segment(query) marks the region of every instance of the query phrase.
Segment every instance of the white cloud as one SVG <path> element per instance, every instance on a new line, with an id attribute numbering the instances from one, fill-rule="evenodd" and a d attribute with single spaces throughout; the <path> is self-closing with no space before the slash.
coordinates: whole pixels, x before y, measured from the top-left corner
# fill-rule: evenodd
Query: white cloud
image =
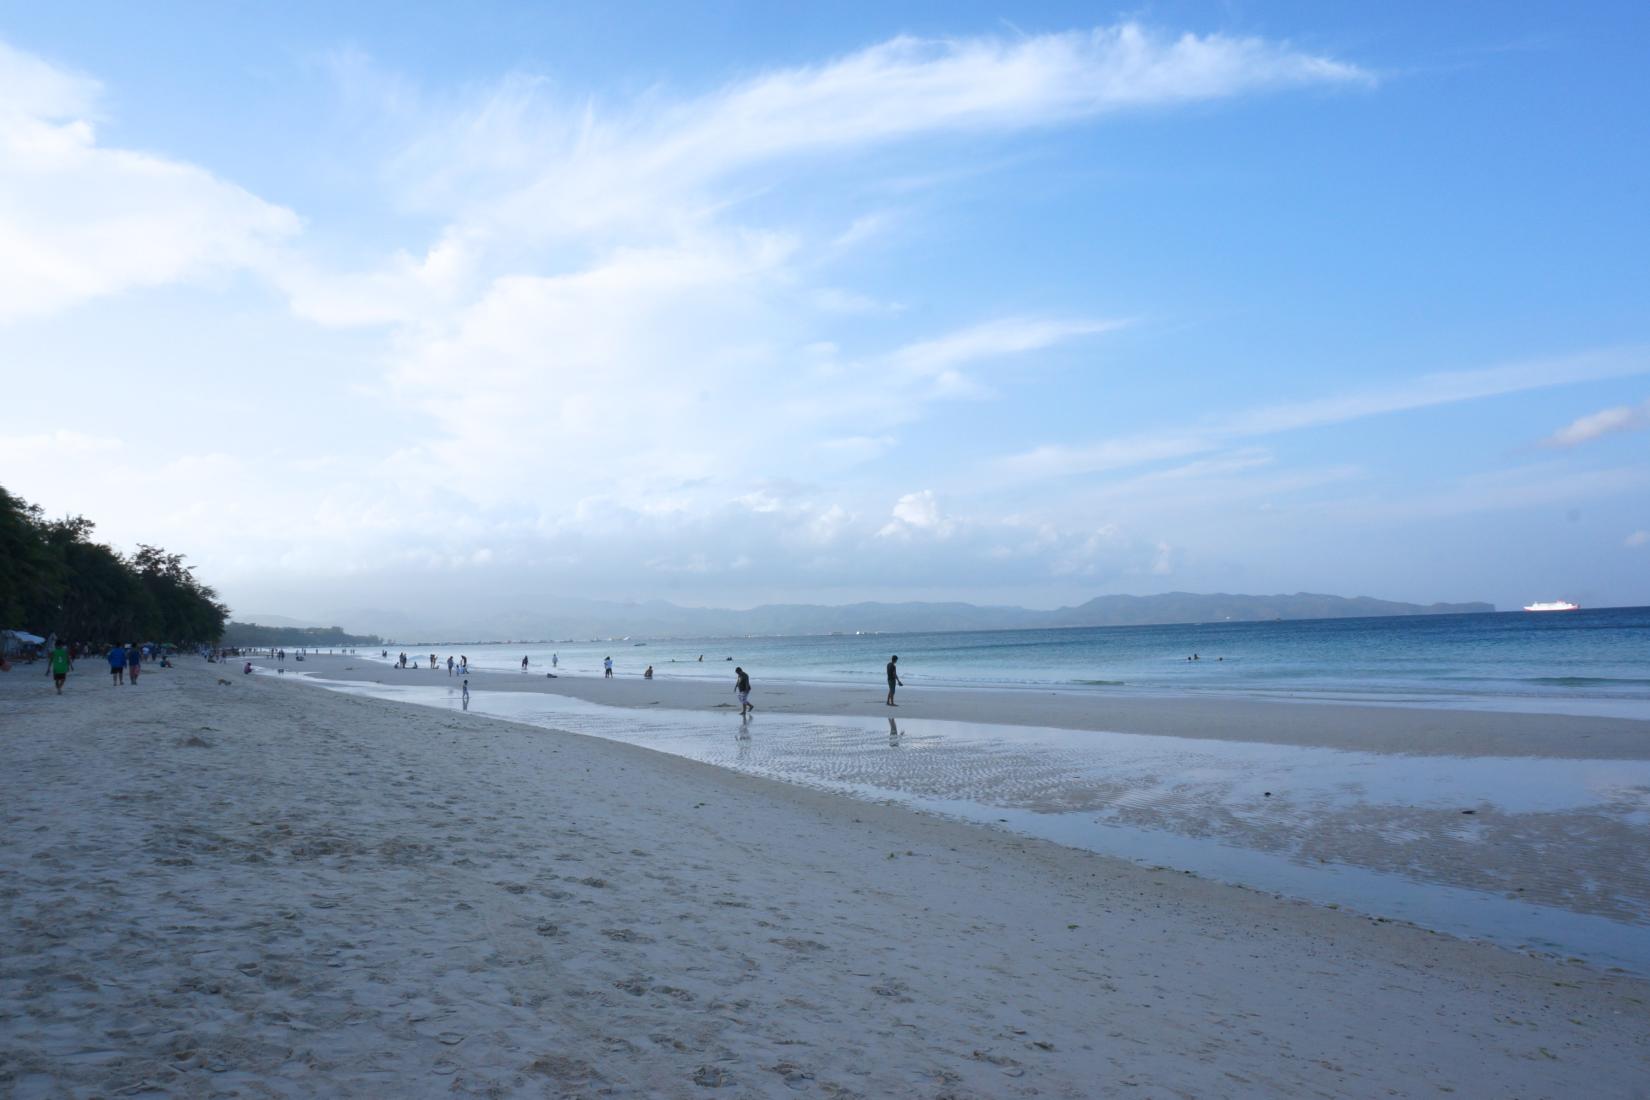
<path id="1" fill-rule="evenodd" d="M 411 143 L 393 166 L 415 202 L 438 209 L 464 208 L 473 220 L 513 231 L 534 230 L 552 235 L 667 228 L 698 221 L 709 202 L 702 189 L 736 172 L 795 158 L 952 133 L 1005 131 L 1067 123 L 1110 112 L 1229 97 L 1297 85 L 1368 85 L 1371 76 L 1352 65 L 1253 37 L 1162 35 L 1131 22 L 1089 31 L 1026 37 L 931 40 L 900 37 L 829 62 L 767 72 L 696 97 L 670 102 L 661 91 L 624 110 L 603 109 L 589 102 L 559 105 L 547 80 L 518 76 L 502 82 L 477 106 L 447 113 L 446 121 Z"/>
<path id="2" fill-rule="evenodd" d="M 354 103 L 373 105 L 408 135 L 384 171 L 400 202 L 444 223 L 434 246 L 397 252 L 373 270 L 339 275 L 291 260 L 276 273 L 301 315 L 328 324 L 393 324 L 392 393 L 435 423 L 434 437 L 408 449 L 403 460 L 468 472 L 466 494 L 488 505 L 525 497 L 552 511 L 593 495 L 634 509 L 702 510 L 753 475 L 810 477 L 867 463 L 892 445 L 891 428 L 921 416 L 931 403 L 991 393 L 980 372 L 988 363 L 1116 328 L 1116 320 L 1007 316 L 884 350 L 842 355 L 828 338 L 842 317 L 896 311 L 822 271 L 839 255 L 884 231 L 895 215 L 875 209 L 829 227 L 756 225 L 744 202 L 805 161 L 965 132 L 1007 133 L 1127 110 L 1297 86 L 1367 83 L 1356 67 L 1255 38 L 1163 35 L 1129 22 L 1088 32 L 1009 39 L 894 40 L 820 64 L 769 71 L 682 99 L 660 88 L 628 105 L 566 100 L 551 81 L 517 74 L 466 103 L 440 102 L 352 57 L 338 62 Z"/>
<path id="3" fill-rule="evenodd" d="M 118 439 L 93 436 L 78 431 L 58 429 L 50 432 L 21 435 L 0 435 L 0 468 L 15 469 L 27 463 L 49 464 L 56 462 L 105 459 L 108 455 L 124 450 L 124 443 Z"/>
<path id="4" fill-rule="evenodd" d="M 1007 318 L 977 325 L 934 339 L 911 344 L 899 349 L 888 357 L 889 364 L 897 369 L 920 375 L 941 378 L 954 374 L 955 369 L 976 362 L 1045 348 L 1076 337 L 1101 333 L 1123 327 L 1121 321 L 1053 320 L 1030 318 Z"/>
<path id="5" fill-rule="evenodd" d="M 1629 548 L 1637 548 L 1650 545 L 1650 530 L 1638 530 L 1628 535 L 1624 541 L 1624 545 Z"/>
<path id="6" fill-rule="evenodd" d="M 192 164 L 98 144 L 96 82 L 0 48 L 0 321 L 122 291 L 252 268 L 285 293 L 298 317 L 329 327 L 379 327 L 357 383 L 409 425 L 384 460 L 283 469 L 218 455 L 141 474 L 189 480 L 192 494 L 109 492 L 98 506 L 138 534 L 165 520 L 237 576 L 379 575 L 392 588 L 417 569 L 608 578 L 628 587 L 643 564 L 676 577 L 765 576 L 770 584 L 855 583 L 870 561 L 891 579 L 999 578 L 1008 567 L 1042 573 L 1094 533 L 1094 524 L 950 517 L 933 491 L 894 495 L 871 483 L 833 492 L 783 489 L 781 483 L 834 482 L 897 446 L 899 429 L 945 399 L 982 394 L 1005 362 L 1117 327 L 1092 316 L 1016 316 L 987 303 L 984 323 L 915 321 L 841 278 L 843 254 L 883 238 L 909 211 L 874 180 L 858 191 L 900 210 L 829 211 L 824 225 L 750 201 L 821 166 L 877 177 L 876 151 L 966 135 L 971 165 L 981 136 L 1024 132 L 1120 112 L 1296 87 L 1368 84 L 1358 68 L 1261 39 L 1160 34 L 1129 23 L 1087 32 L 1001 39 L 895 40 L 823 63 L 770 71 L 684 98 L 661 88 L 626 105 L 567 99 L 548 79 L 518 75 L 461 100 L 443 99 L 347 57 L 336 67 L 383 163 L 357 174 L 383 183 L 383 207 L 420 227 L 373 262 L 342 270 L 301 238 L 299 218 Z M 1088 576 L 1149 571 L 1162 554 L 1155 539 L 1127 535 L 1076 564 Z M 125 496 L 168 499 L 164 514 L 140 511 Z M 74 459 L 92 483 L 98 454 Z"/>
<path id="7" fill-rule="evenodd" d="M 0 323 L 68 308 L 83 301 L 127 290 L 198 279 L 214 272 L 269 264 L 273 246 L 299 231 L 299 219 L 291 211 L 265 201 L 199 167 L 155 155 L 99 145 L 93 124 L 99 88 L 96 82 L 0 44 L 0 298 Z"/>
<path id="8" fill-rule="evenodd" d="M 95 114 L 100 92 L 100 84 L 91 77 L 57 66 L 0 42 L 0 118 L 9 123 L 32 119 L 89 118 Z"/>
<path id="9" fill-rule="evenodd" d="M 1051 444 L 993 460 L 991 466 L 1000 477 L 1022 479 L 1091 474 L 1212 451 L 1232 441 L 1342 423 L 1363 418 L 1588 381 L 1650 374 L 1650 349 L 1628 348 L 1600 350 L 1566 357 L 1508 364 L 1487 368 L 1425 375 L 1391 388 L 1359 391 L 1307 401 L 1262 406 L 1192 426 L 1179 426 L 1073 446 Z M 1591 426 L 1591 435 L 1638 426 L 1637 417 L 1650 407 L 1650 402 L 1636 410 L 1606 410 L 1604 427 Z M 1596 418 L 1585 418 L 1561 432 L 1561 436 Z M 1626 420 L 1614 415 L 1625 411 L 1634 415 Z"/>
<path id="10" fill-rule="evenodd" d="M 890 520 L 878 532 L 879 537 L 908 537 L 915 533 L 930 534 L 938 538 L 948 538 L 956 529 L 956 523 L 942 512 L 938 499 L 932 490 L 926 489 L 901 496 L 893 506 Z"/>
<path id="11" fill-rule="evenodd" d="M 1640 430 L 1650 426 L 1650 399 L 1635 406 L 1617 406 L 1578 418 L 1543 441 L 1545 446 L 1563 448 L 1574 447 L 1611 434 Z"/>

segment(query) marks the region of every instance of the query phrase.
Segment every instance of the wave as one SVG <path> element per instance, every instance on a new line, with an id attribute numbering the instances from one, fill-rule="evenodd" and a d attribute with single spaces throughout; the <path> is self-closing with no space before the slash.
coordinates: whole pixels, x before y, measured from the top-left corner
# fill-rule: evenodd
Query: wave
<path id="1" fill-rule="evenodd" d="M 1650 686 L 1650 678 L 1591 677 L 1587 676 L 1528 677 L 1524 682 L 1551 686 L 1584 687 L 1599 685 L 1617 685 Z"/>
<path id="2" fill-rule="evenodd" d="M 1070 682 L 1077 684 L 1091 686 L 1126 686 L 1126 681 L 1091 679 L 1077 679 Z"/>

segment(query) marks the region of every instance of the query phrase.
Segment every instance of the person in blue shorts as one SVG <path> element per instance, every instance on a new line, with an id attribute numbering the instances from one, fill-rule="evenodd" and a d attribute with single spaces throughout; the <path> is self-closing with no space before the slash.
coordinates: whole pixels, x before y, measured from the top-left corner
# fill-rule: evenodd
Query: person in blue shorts
<path id="1" fill-rule="evenodd" d="M 127 657 L 125 648 L 117 644 L 111 648 L 108 654 L 108 660 L 114 686 L 119 686 L 125 683 L 125 669 Z"/>

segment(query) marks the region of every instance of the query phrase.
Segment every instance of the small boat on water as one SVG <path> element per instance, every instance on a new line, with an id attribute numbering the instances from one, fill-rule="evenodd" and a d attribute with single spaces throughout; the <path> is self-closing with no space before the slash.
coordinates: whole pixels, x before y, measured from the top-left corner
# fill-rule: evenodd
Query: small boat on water
<path id="1" fill-rule="evenodd" d="M 1525 606 L 1524 610 L 1529 612 L 1573 611 L 1580 609 L 1579 605 L 1561 600 L 1548 602 L 1536 602 Z"/>

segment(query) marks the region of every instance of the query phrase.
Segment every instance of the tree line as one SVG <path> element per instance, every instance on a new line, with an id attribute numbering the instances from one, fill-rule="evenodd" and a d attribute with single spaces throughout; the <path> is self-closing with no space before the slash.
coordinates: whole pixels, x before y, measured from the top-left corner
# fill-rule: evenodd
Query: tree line
<path id="1" fill-rule="evenodd" d="M 94 522 L 79 515 L 48 521 L 39 506 L 30 504 L 0 486 L 0 626 L 90 643 L 154 641 L 178 644 L 215 643 L 223 633 L 228 611 L 212 588 L 198 580 L 183 556 L 141 543 L 135 554 L 125 555 L 93 539 Z"/>
<path id="2" fill-rule="evenodd" d="M 355 646 L 380 646 L 384 641 L 377 635 L 354 635 L 346 633 L 339 626 L 323 627 L 281 627 L 231 621 L 226 626 L 222 636 L 223 645 L 247 648 L 260 648 L 274 646 L 291 646 L 309 648 L 337 648 Z"/>

